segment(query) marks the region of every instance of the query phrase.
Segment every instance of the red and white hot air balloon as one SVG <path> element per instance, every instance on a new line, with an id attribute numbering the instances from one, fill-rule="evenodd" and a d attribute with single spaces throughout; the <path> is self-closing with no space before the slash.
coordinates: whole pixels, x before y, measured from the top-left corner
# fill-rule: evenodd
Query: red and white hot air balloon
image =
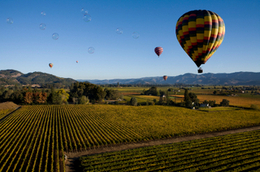
<path id="1" fill-rule="evenodd" d="M 162 54 L 163 50 L 163 48 L 161 47 L 157 47 L 154 49 L 155 53 L 159 56 L 158 57 Z"/>
<path id="2" fill-rule="evenodd" d="M 52 68 L 53 67 L 53 63 L 49 63 L 49 67 Z"/>

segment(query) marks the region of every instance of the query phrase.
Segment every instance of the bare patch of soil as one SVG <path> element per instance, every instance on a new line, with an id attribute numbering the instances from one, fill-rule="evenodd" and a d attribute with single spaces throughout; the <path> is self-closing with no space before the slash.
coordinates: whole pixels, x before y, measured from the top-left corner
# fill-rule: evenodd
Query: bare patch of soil
<path id="1" fill-rule="evenodd" d="M 4 103 L 0 103 L 0 110 L 3 109 L 17 109 L 19 106 L 20 108 L 20 106 L 12 102 L 2 102 Z"/>
<path id="2" fill-rule="evenodd" d="M 79 170 L 77 168 L 78 164 L 78 160 L 81 156 L 108 152 L 119 151 L 124 150 L 137 148 L 157 145 L 174 143 L 179 142 L 188 141 L 205 138 L 220 136 L 229 134 L 233 134 L 243 132 L 251 131 L 256 130 L 260 130 L 260 126 L 253 126 L 255 127 L 250 127 L 238 129 L 231 129 L 233 130 L 215 132 L 200 134 L 189 136 L 180 137 L 174 138 L 157 140 L 153 140 L 145 142 L 133 143 L 125 144 L 115 145 L 108 147 L 103 147 L 95 149 L 85 150 L 87 151 L 75 152 L 66 152 L 67 157 L 68 157 L 65 163 L 66 172 L 75 172 Z"/>

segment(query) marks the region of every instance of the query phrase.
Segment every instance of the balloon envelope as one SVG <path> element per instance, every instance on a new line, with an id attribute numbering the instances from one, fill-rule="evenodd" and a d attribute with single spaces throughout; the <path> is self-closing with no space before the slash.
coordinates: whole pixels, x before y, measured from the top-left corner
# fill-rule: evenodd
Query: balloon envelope
<path id="1" fill-rule="evenodd" d="M 53 67 L 53 63 L 49 63 L 49 67 L 52 68 Z"/>
<path id="2" fill-rule="evenodd" d="M 213 55 L 218 48 L 222 42 L 224 37 L 225 31 L 225 27 L 223 19 L 217 14 L 213 12 L 206 10 L 193 10 L 195 11 L 190 11 L 182 15 L 178 20 L 176 26 L 176 35 L 178 40 L 180 44 L 184 50 L 190 57 L 195 63 L 198 67 L 202 64 L 205 64 L 208 59 Z"/>
<path id="3" fill-rule="evenodd" d="M 167 77 L 166 75 L 162 77 L 164 78 L 162 79 L 167 80 L 168 76 Z"/>
<path id="4" fill-rule="evenodd" d="M 163 48 L 161 47 L 157 47 L 154 49 L 155 53 L 159 56 L 158 57 L 162 54 L 163 50 Z"/>
<path id="5" fill-rule="evenodd" d="M 78 63 L 78 61 L 75 62 Z"/>

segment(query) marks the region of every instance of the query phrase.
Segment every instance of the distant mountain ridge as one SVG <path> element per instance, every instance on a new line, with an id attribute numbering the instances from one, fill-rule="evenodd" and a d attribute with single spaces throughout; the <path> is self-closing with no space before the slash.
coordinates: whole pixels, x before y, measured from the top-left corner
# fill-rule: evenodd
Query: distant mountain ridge
<path id="1" fill-rule="evenodd" d="M 186 73 L 186 74 L 175 76 L 168 76 L 168 80 L 164 81 L 163 77 L 148 77 L 133 79 L 122 79 L 100 80 L 80 80 L 83 81 L 87 81 L 94 84 L 117 84 L 118 81 L 121 84 L 131 84 L 133 85 L 138 84 L 151 85 L 155 85 L 174 84 L 178 83 L 185 84 L 192 84 L 197 85 L 195 84 L 206 85 L 260 85 L 260 72 L 235 72 L 233 73 L 222 73 L 212 74 L 214 73 L 196 74 Z"/>
<path id="2" fill-rule="evenodd" d="M 41 86 L 45 84 L 52 84 L 59 83 L 63 85 L 68 86 L 75 82 L 89 82 L 93 84 L 117 84 L 118 82 L 121 84 L 138 85 L 136 84 L 145 85 L 155 85 L 178 84 L 191 84 L 198 85 L 196 84 L 205 85 L 260 85 L 260 72 L 242 72 L 226 73 L 222 73 L 212 74 L 214 73 L 197 74 L 187 73 L 182 75 L 174 76 L 168 76 L 168 80 L 164 81 L 162 76 L 158 77 L 148 77 L 132 79 L 122 79 L 100 80 L 76 80 L 69 78 L 62 78 L 49 74 L 41 72 L 35 72 L 24 74 L 16 70 L 7 69 L 9 70 L 0 70 L 0 85 L 16 85 L 14 84 L 23 85 L 30 85 L 37 84 Z"/>
<path id="3" fill-rule="evenodd" d="M 6 70 L 0 70 L 0 85 L 16 85 L 14 84 L 23 85 L 33 85 L 35 84 L 41 86 L 45 84 L 51 84 L 58 83 L 62 85 L 69 86 L 73 83 L 78 81 L 70 78 L 61 78 L 50 74 L 39 72 L 34 72 L 26 74 L 24 74 L 18 71 L 10 69 Z"/>

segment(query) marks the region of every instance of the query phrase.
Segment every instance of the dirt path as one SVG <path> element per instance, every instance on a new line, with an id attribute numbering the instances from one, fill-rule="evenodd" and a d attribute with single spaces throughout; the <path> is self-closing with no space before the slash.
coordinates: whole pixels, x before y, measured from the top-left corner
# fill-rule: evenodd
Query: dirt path
<path id="1" fill-rule="evenodd" d="M 198 139 L 207 138 L 212 137 L 238 133 L 243 132 L 256 130 L 260 130 L 260 126 L 253 126 L 255 127 L 250 127 L 225 131 L 214 132 L 210 133 L 201 134 L 190 136 L 186 136 L 182 137 L 174 138 L 159 140 L 154 140 L 145 142 L 133 143 L 126 144 L 116 145 L 109 147 L 105 147 L 94 149 L 92 149 L 80 152 L 68 152 L 64 153 L 69 157 L 66 161 L 65 168 L 66 166 L 66 172 L 76 172 L 75 166 L 75 162 L 77 162 L 78 158 L 82 156 L 87 155 L 103 153 L 108 152 L 119 151 L 129 149 L 144 147 L 165 144 L 174 143 L 178 142 L 187 141 Z"/>

